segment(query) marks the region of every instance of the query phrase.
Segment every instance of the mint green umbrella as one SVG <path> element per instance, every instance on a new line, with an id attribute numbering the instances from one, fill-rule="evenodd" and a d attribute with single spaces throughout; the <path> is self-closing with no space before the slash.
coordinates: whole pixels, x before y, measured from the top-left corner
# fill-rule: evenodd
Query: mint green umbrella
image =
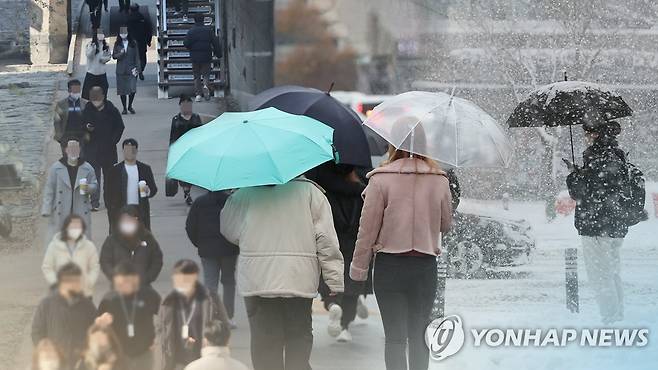
<path id="1" fill-rule="evenodd" d="M 289 114 L 274 108 L 268 108 L 256 111 L 236 113 L 227 112 L 205 125 L 190 131 L 177 140 L 169 149 L 167 169 L 167 177 L 187 182 L 211 190 L 219 190 L 264 185 L 282 184 L 325 162 L 334 160 L 334 151 L 332 143 L 333 129 L 318 121 L 305 116 Z"/>

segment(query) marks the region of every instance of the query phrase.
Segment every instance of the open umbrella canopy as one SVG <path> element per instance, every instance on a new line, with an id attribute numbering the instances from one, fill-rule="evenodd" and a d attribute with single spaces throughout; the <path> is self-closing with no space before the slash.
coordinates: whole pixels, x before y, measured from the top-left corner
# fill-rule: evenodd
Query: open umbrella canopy
<path id="1" fill-rule="evenodd" d="M 334 160 L 334 149 L 332 143 L 333 129 L 320 122 L 308 117 L 286 113 L 274 108 L 268 108 L 262 110 L 240 113 L 227 112 L 205 125 L 194 129 L 185 134 L 170 147 L 167 166 L 167 177 L 187 182 L 213 191 L 227 189 L 264 185 L 282 184 L 325 162 Z"/>
<path id="2" fill-rule="evenodd" d="M 584 123 L 592 112 L 596 112 L 602 115 L 604 119 L 608 120 L 625 117 L 632 115 L 632 110 L 619 94 L 599 84 L 579 81 L 560 81 L 539 88 L 531 92 L 525 100 L 518 104 L 514 111 L 507 121 L 509 127 L 569 126 Z"/>
<path id="3" fill-rule="evenodd" d="M 493 118 L 472 102 L 443 93 L 414 91 L 401 94 L 378 105 L 364 124 L 381 136 L 396 148 L 434 159 L 451 167 L 463 168 L 467 167 L 474 168 L 507 167 L 511 161 L 512 155 L 511 145 L 505 132 Z"/>
<path id="4" fill-rule="evenodd" d="M 252 98 L 249 104 L 251 110 L 273 107 L 288 113 L 304 115 L 322 122 L 334 129 L 334 145 L 340 156 L 341 163 L 364 167 L 371 167 L 371 158 L 367 139 L 362 127 L 360 118 L 353 110 L 331 97 L 329 93 L 315 89 L 290 85 L 276 87 L 266 90 Z"/>

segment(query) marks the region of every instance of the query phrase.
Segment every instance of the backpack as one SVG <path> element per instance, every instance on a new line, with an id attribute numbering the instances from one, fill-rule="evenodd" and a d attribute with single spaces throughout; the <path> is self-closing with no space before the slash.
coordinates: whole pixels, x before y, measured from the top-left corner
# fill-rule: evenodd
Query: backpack
<path id="1" fill-rule="evenodd" d="M 646 194 L 644 173 L 638 167 L 631 163 L 625 161 L 626 169 L 622 185 L 623 189 L 620 201 L 623 210 L 622 215 L 624 223 L 628 226 L 632 226 L 648 219 L 648 214 L 644 207 Z"/>

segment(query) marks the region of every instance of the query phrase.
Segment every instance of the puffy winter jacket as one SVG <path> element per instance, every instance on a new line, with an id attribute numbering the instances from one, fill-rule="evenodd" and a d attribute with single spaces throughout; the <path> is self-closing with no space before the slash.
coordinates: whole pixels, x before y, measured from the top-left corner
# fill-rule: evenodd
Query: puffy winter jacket
<path id="1" fill-rule="evenodd" d="M 581 236 L 600 237 L 622 238 L 626 236 L 628 228 L 623 219 L 620 199 L 625 182 L 624 177 L 628 172 L 624 152 L 619 148 L 615 140 L 598 140 L 583 152 L 583 168 L 572 172 L 567 178 L 567 186 L 571 197 L 576 201 L 575 226 Z"/>
<path id="2" fill-rule="evenodd" d="M 228 241 L 239 246 L 240 252 L 238 275 L 238 284 L 244 296 L 285 297 L 295 297 L 314 298 L 317 294 L 320 272 L 332 292 L 344 292 L 343 259 L 334 227 L 330 205 L 320 188 L 309 180 L 299 178 L 282 185 L 245 188 L 238 191 L 229 198 L 221 213 L 221 231 Z"/>
<path id="3" fill-rule="evenodd" d="M 122 238 L 118 233 L 114 233 L 107 237 L 102 247 L 100 255 L 100 262 L 101 268 L 106 277 L 111 281 L 114 268 L 116 265 L 125 260 L 129 260 L 134 264 L 141 276 L 141 281 L 143 285 L 148 285 L 155 281 L 161 271 L 163 264 L 163 255 L 158 243 L 150 232 L 144 229 L 140 233 L 137 239 L 132 243 Z"/>

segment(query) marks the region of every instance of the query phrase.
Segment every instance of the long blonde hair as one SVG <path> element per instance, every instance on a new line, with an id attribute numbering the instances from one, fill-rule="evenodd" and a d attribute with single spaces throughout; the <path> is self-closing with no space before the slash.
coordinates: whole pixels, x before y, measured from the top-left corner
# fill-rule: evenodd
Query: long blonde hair
<path id="1" fill-rule="evenodd" d="M 411 153 L 405 150 L 397 149 L 393 146 L 389 144 L 387 153 L 388 157 L 386 160 L 382 161 L 381 166 L 387 165 L 399 159 L 410 158 L 412 157 Z M 439 163 L 432 159 L 418 154 L 413 154 L 413 157 L 423 161 L 432 169 L 441 170 Z"/>

